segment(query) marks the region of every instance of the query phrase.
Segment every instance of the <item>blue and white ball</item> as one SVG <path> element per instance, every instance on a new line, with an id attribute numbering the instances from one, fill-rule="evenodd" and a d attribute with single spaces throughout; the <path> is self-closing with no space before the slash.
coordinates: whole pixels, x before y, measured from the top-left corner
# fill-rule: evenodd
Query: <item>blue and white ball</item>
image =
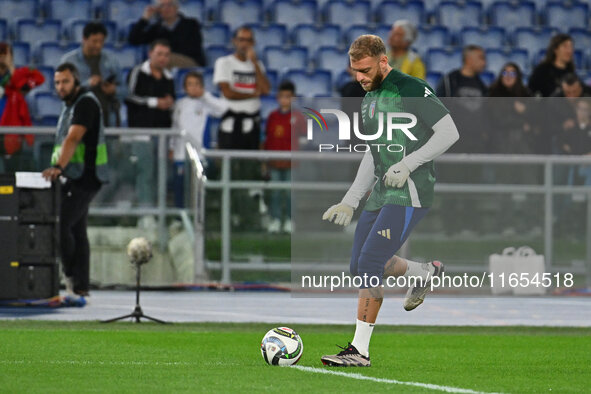
<path id="1" fill-rule="evenodd" d="M 299 335 L 293 330 L 287 327 L 279 327 L 271 330 L 266 333 L 262 340 L 261 347 L 261 351 L 263 358 L 268 364 L 284 366 L 293 365 L 297 363 L 301 357 L 303 352 L 303 343 Z"/>

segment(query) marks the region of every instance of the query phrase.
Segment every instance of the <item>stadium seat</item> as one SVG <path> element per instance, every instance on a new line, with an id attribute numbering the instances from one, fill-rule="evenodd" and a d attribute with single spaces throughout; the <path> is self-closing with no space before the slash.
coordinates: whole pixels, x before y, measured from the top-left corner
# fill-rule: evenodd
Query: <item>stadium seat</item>
<path id="1" fill-rule="evenodd" d="M 464 3 L 459 3 L 451 1 L 443 1 L 438 8 L 438 23 L 450 29 L 450 31 L 457 32 L 466 27 L 480 26 L 482 21 L 482 5 L 478 2 L 472 1 L 468 1 Z"/>
<path id="2" fill-rule="evenodd" d="M 298 24 L 315 24 L 317 20 L 317 6 L 315 1 L 311 0 L 302 0 L 296 4 L 290 0 L 276 0 L 270 8 L 273 22 L 283 24 L 290 30 L 294 28 Z"/>
<path id="3" fill-rule="evenodd" d="M 205 53 L 208 65 L 215 66 L 216 60 L 220 57 L 225 56 L 230 54 L 233 52 L 230 48 L 226 46 L 216 45 L 212 45 L 205 48 Z"/>
<path id="4" fill-rule="evenodd" d="M 261 118 L 265 121 L 267 120 L 271 112 L 278 108 L 278 104 L 276 99 L 275 97 L 271 95 L 266 95 L 268 96 L 262 96 L 261 99 Z M 297 91 L 297 86 L 296 88 L 296 93 Z"/>
<path id="5" fill-rule="evenodd" d="M 221 45 L 225 46 L 230 44 L 231 36 L 230 28 L 227 24 L 221 23 L 212 23 L 214 24 L 203 25 L 202 28 L 203 42 L 209 45 Z"/>
<path id="6" fill-rule="evenodd" d="M 551 28 L 536 29 L 528 28 L 516 28 L 513 37 L 513 43 L 514 47 L 519 48 L 528 49 L 530 56 L 530 61 L 534 61 L 537 53 L 541 50 L 545 50 L 547 47 L 554 32 Z"/>
<path id="7" fill-rule="evenodd" d="M 426 73 L 426 80 L 429 85 L 434 89 L 437 87 L 439 82 L 443 75 L 441 72 L 436 72 L 430 71 Z"/>
<path id="8" fill-rule="evenodd" d="M 334 86 L 335 90 L 339 91 L 340 93 L 340 89 L 347 83 L 352 80 L 350 75 L 347 70 L 344 70 L 339 73 L 336 78 L 333 78 Z"/>
<path id="9" fill-rule="evenodd" d="M 432 48 L 427 51 L 426 60 L 428 70 L 432 72 L 438 72 L 445 74 L 453 70 L 461 67 L 462 61 L 462 51 L 460 48 L 453 50 L 447 50 L 439 48 Z"/>
<path id="10" fill-rule="evenodd" d="M 527 50 L 523 49 L 514 49 L 510 51 L 505 51 L 501 49 L 487 49 L 486 52 L 487 65 L 486 69 L 496 75 L 500 72 L 504 64 L 508 62 L 513 62 L 517 64 L 523 72 L 528 72 L 530 68 L 529 56 Z"/>
<path id="11" fill-rule="evenodd" d="M 508 31 L 512 31 L 517 27 L 533 27 L 535 22 L 536 8 L 534 3 L 529 1 L 520 1 L 519 3 L 515 3 L 507 1 L 500 1 L 493 4 L 490 11 L 491 23 L 496 26 L 505 28 Z"/>
<path id="12" fill-rule="evenodd" d="M 273 93 L 277 92 L 278 87 L 279 83 L 279 75 L 278 71 L 266 69 L 266 72 L 265 72 L 271 86 L 271 93 Z"/>
<path id="13" fill-rule="evenodd" d="M 31 49 L 29 43 L 21 42 L 12 42 L 13 54 L 13 58 L 15 66 L 28 66 L 31 62 Z"/>
<path id="14" fill-rule="evenodd" d="M 0 0 L 0 8 L 2 17 L 6 19 L 10 26 L 14 26 L 14 23 L 21 19 L 27 19 L 34 18 L 38 16 L 38 10 L 40 9 L 38 0 Z"/>
<path id="15" fill-rule="evenodd" d="M 68 37 L 71 42 L 81 42 L 83 37 L 83 30 L 86 24 L 90 22 L 89 20 L 74 20 L 65 28 Z M 118 41 L 118 32 L 116 23 L 111 21 L 101 21 L 107 30 L 107 35 L 105 43 L 109 43 L 113 44 Z"/>
<path id="16" fill-rule="evenodd" d="M 346 2 L 342 0 L 332 0 L 326 4 L 324 11 L 327 23 L 336 24 L 342 27 L 347 27 L 355 24 L 366 25 L 371 22 L 370 13 L 371 7 L 369 2 L 364 0 L 352 2 Z"/>
<path id="17" fill-rule="evenodd" d="M 307 48 L 295 46 L 289 49 L 286 49 L 282 47 L 267 47 L 264 52 L 266 61 L 265 65 L 269 69 L 276 70 L 282 72 L 288 69 L 292 68 L 307 69 L 308 63 L 308 52 Z"/>
<path id="18" fill-rule="evenodd" d="M 119 47 L 108 44 L 104 48 L 104 49 L 114 54 L 121 68 L 131 68 L 143 62 L 143 57 L 142 48 L 134 46 L 128 45 L 124 45 Z"/>
<path id="19" fill-rule="evenodd" d="M 392 26 L 391 24 L 381 24 L 374 29 L 374 34 L 378 36 L 383 40 L 387 47 L 390 33 Z"/>
<path id="20" fill-rule="evenodd" d="M 0 19 L 0 40 L 3 41 L 7 40 L 8 38 L 8 25 L 6 20 L 2 19 Z"/>
<path id="21" fill-rule="evenodd" d="M 53 42 L 51 43 L 42 43 L 39 50 L 38 55 L 37 63 L 44 66 L 55 67 L 60 64 L 60 61 L 63 55 L 68 52 L 79 47 L 79 43 L 72 43 L 68 45 L 61 45 L 58 43 Z"/>
<path id="22" fill-rule="evenodd" d="M 205 68 L 202 72 L 204 81 L 204 85 L 205 89 L 211 93 L 217 93 L 219 90 L 218 86 L 213 84 L 213 77 L 214 71 L 213 67 L 207 67 L 209 68 Z"/>
<path id="23" fill-rule="evenodd" d="M 42 23 L 39 23 L 33 20 L 28 19 L 26 20 L 21 20 L 17 22 L 16 35 L 17 40 L 25 42 L 28 42 L 33 45 L 43 42 L 56 42 L 60 40 L 61 36 L 61 22 L 54 20 L 47 20 Z"/>
<path id="24" fill-rule="evenodd" d="M 141 17 L 146 6 L 151 4 L 151 0 L 107 0 L 106 11 L 106 19 L 115 22 L 120 29 L 125 29 L 132 23 L 137 22 Z"/>
<path id="25" fill-rule="evenodd" d="M 374 34 L 376 30 L 367 25 L 363 24 L 358 24 L 360 25 L 355 25 L 348 27 L 344 34 L 345 43 L 345 47 L 349 47 L 354 40 L 361 35 L 366 34 Z"/>
<path id="26" fill-rule="evenodd" d="M 570 34 L 574 41 L 575 48 L 579 49 L 583 49 L 587 52 L 591 47 L 591 31 L 586 29 L 576 28 L 572 28 L 567 32 Z"/>
<path id="27" fill-rule="evenodd" d="M 206 20 L 205 3 L 203 0 L 185 0 L 180 2 L 179 12 L 188 17 L 195 18 L 201 22 Z"/>
<path id="28" fill-rule="evenodd" d="M 546 6 L 544 13 L 546 22 L 548 26 L 560 29 L 564 29 L 565 27 L 572 28 L 588 28 L 588 22 L 589 10 L 588 4 L 579 2 L 575 2 L 571 4 L 567 4 L 560 2 L 549 2 Z"/>
<path id="29" fill-rule="evenodd" d="M 425 11 L 423 2 L 413 0 L 408 2 L 388 1 L 381 2 L 375 9 L 375 14 L 376 20 L 380 23 L 391 25 L 394 22 L 401 19 L 408 20 L 413 23 L 418 27 L 425 19 L 424 15 Z"/>
<path id="30" fill-rule="evenodd" d="M 286 26 L 279 24 L 274 24 L 274 23 L 266 26 L 262 26 L 259 24 L 249 25 L 253 30 L 255 38 L 255 44 L 257 52 L 259 53 L 263 52 L 266 47 L 271 46 L 283 46 L 287 40 L 288 36 L 287 30 Z"/>
<path id="31" fill-rule="evenodd" d="M 262 0 L 221 0 L 219 7 L 219 21 L 228 24 L 233 31 L 240 26 L 245 24 L 258 23 L 262 20 L 263 13 L 262 12 Z"/>
<path id="32" fill-rule="evenodd" d="M 41 66 L 37 68 L 43 75 L 45 79 L 44 83 L 42 85 L 38 86 L 30 92 L 34 94 L 44 92 L 53 92 L 54 88 L 53 83 L 54 71 L 54 67 Z"/>
<path id="33" fill-rule="evenodd" d="M 315 97 L 322 96 L 326 97 L 331 96 L 331 85 L 332 87 L 331 71 L 317 69 L 312 72 L 307 72 L 304 70 L 291 70 L 285 73 L 283 79 L 292 81 L 296 87 L 297 96 L 306 97 Z"/>
<path id="34" fill-rule="evenodd" d="M 340 50 L 333 47 L 322 47 L 317 50 L 315 56 L 316 68 L 319 69 L 329 70 L 335 80 L 338 77 L 342 71 L 346 69 L 350 61 L 347 49 Z"/>
<path id="35" fill-rule="evenodd" d="M 46 3 L 46 14 L 48 18 L 61 21 L 65 24 L 74 19 L 84 19 L 89 20 L 93 19 L 92 5 L 91 0 L 51 0 Z"/>
<path id="36" fill-rule="evenodd" d="M 131 72 L 132 68 L 128 67 L 124 67 L 126 68 L 121 68 L 122 82 L 127 85 L 129 73 Z"/>
<path id="37" fill-rule="evenodd" d="M 486 48 L 502 48 L 505 43 L 505 29 L 498 27 L 479 28 L 473 27 L 467 27 L 461 30 L 459 37 L 461 45 L 466 46 L 464 45 L 474 44 Z"/>
<path id="38" fill-rule="evenodd" d="M 428 48 L 443 48 L 449 45 L 451 40 L 451 35 L 446 27 L 438 26 L 432 27 L 425 27 L 419 28 L 418 32 L 418 36 L 416 40 L 413 44 L 413 48 L 419 52 L 423 56 L 427 53 Z"/>
<path id="39" fill-rule="evenodd" d="M 51 93 L 44 93 L 42 92 L 35 95 L 35 119 L 41 119 L 45 117 L 58 117 L 61 111 L 62 105 L 62 101 L 55 95 Z"/>
<path id="40" fill-rule="evenodd" d="M 496 74 L 490 71 L 485 71 L 479 74 L 480 79 L 484 82 L 485 85 L 490 86 L 495 79 L 497 74 L 499 73 Z"/>
<path id="41" fill-rule="evenodd" d="M 305 24 L 307 25 L 299 25 L 294 28 L 293 33 L 293 42 L 297 45 L 307 47 L 310 52 L 314 52 L 321 46 L 328 46 L 341 47 L 341 31 L 339 26 L 326 24 L 321 27 Z"/>

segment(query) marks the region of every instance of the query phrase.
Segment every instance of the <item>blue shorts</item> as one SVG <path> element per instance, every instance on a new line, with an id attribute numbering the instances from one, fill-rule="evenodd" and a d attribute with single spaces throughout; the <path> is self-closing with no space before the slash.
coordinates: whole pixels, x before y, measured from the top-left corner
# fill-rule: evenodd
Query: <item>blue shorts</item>
<path id="1" fill-rule="evenodd" d="M 356 228 L 355 233 L 350 265 L 351 274 L 361 276 L 367 275 L 367 284 L 372 276 L 378 277 L 372 283 L 377 283 L 381 285 L 384 268 L 387 261 L 397 252 L 408 237 L 413 228 L 428 212 L 428 208 L 417 208 L 389 204 L 376 211 L 363 211 Z M 362 288 L 371 287 L 365 283 Z"/>

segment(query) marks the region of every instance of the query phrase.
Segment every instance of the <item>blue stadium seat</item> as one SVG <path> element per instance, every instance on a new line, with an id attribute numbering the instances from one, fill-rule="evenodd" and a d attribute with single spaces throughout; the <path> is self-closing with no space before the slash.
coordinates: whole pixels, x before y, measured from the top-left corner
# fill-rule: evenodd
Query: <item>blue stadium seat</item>
<path id="1" fill-rule="evenodd" d="M 128 68 L 133 67 L 143 62 L 143 57 L 142 48 L 130 45 L 114 46 L 107 44 L 104 49 L 114 54 L 121 68 Z"/>
<path id="2" fill-rule="evenodd" d="M 204 0 L 185 0 L 180 2 L 180 6 L 179 11 L 184 15 L 188 17 L 195 18 L 201 22 L 202 21 L 206 20 L 205 16 L 206 14 L 205 9 L 206 9 Z"/>
<path id="3" fill-rule="evenodd" d="M 486 52 L 487 65 L 486 69 L 496 75 L 500 72 L 504 64 L 508 62 L 513 62 L 519 65 L 522 72 L 528 72 L 530 68 L 529 56 L 527 51 L 524 49 L 514 49 L 510 51 L 505 51 L 501 49 L 487 49 Z"/>
<path id="4" fill-rule="evenodd" d="M 495 79 L 497 74 L 492 73 L 494 72 L 487 71 L 485 71 L 479 74 L 480 79 L 484 82 L 485 85 L 490 86 Z"/>
<path id="5" fill-rule="evenodd" d="M 302 24 L 295 27 L 293 31 L 293 42 L 297 45 L 307 47 L 309 51 L 313 53 L 321 46 L 330 46 L 341 47 L 341 31 L 339 26 L 326 24 L 321 27 L 306 24 Z"/>
<path id="6" fill-rule="evenodd" d="M 370 12 L 371 8 L 370 3 L 364 0 L 352 2 L 346 2 L 342 0 L 333 0 L 326 4 L 325 9 L 326 21 L 332 24 L 336 24 L 342 27 L 347 27 L 356 24 L 367 24 L 371 22 Z"/>
<path id="7" fill-rule="evenodd" d="M 287 69 L 293 68 L 306 69 L 308 65 L 308 52 L 307 48 L 295 46 L 289 49 L 286 49 L 282 47 L 269 47 L 264 51 L 266 62 L 266 68 L 276 70 L 281 72 Z"/>
<path id="8" fill-rule="evenodd" d="M 417 50 L 420 54 L 424 56 L 429 48 L 443 48 L 450 45 L 451 35 L 448 28 L 441 26 L 436 26 L 432 27 L 422 27 L 418 29 L 418 36 L 416 40 L 413 44 L 413 48 Z"/>
<path id="9" fill-rule="evenodd" d="M 261 118 L 265 121 L 267 120 L 271 112 L 278 108 L 278 104 L 276 99 L 275 97 L 271 95 L 266 95 L 268 96 L 262 96 L 261 99 Z M 297 93 L 297 89 L 296 87 L 296 91 Z"/>
<path id="10" fill-rule="evenodd" d="M 279 81 L 279 72 L 275 70 L 272 70 L 266 69 L 266 72 L 265 72 L 271 86 L 271 93 L 273 93 L 277 92 L 278 86 L 280 82 Z"/>
<path id="11" fill-rule="evenodd" d="M 68 37 L 71 42 L 81 42 L 83 37 L 83 30 L 86 24 L 90 22 L 89 20 L 74 20 L 65 28 Z M 116 23 L 111 21 L 101 21 L 107 30 L 107 36 L 105 40 L 106 43 L 110 43 L 112 44 L 118 42 L 118 32 Z"/>
<path id="12" fill-rule="evenodd" d="M 42 92 L 35 95 L 35 119 L 41 119 L 47 117 L 58 117 L 61 111 L 62 105 L 62 101 L 55 95 L 51 93 L 44 93 Z"/>
<path id="13" fill-rule="evenodd" d="M 132 68 L 128 67 L 124 67 L 126 68 L 121 68 L 122 82 L 127 85 L 129 73 L 131 72 Z"/>
<path id="14" fill-rule="evenodd" d="M 575 69 L 578 70 L 583 70 L 587 68 L 585 63 L 585 59 L 584 52 L 581 50 L 575 50 L 573 55 L 575 64 Z M 546 49 L 542 49 L 535 54 L 534 63 L 536 65 L 540 63 L 545 57 L 546 53 Z"/>
<path id="15" fill-rule="evenodd" d="M 348 27 L 344 34 L 345 43 L 345 47 L 349 47 L 354 40 L 361 35 L 366 34 L 375 34 L 375 29 L 365 24 L 359 24 Z"/>
<path id="16" fill-rule="evenodd" d="M 42 73 L 45 79 L 44 83 L 42 85 L 38 86 L 30 92 L 34 94 L 44 92 L 53 92 L 54 88 L 53 83 L 54 71 L 54 67 L 42 66 L 36 68 Z"/>
<path id="17" fill-rule="evenodd" d="M 322 47 L 317 50 L 315 55 L 316 69 L 321 69 L 330 70 L 334 79 L 338 77 L 342 71 L 346 69 L 350 61 L 347 49 L 340 50 L 333 47 Z"/>
<path id="18" fill-rule="evenodd" d="M 213 84 L 213 75 L 214 71 L 213 67 L 208 67 L 203 70 L 204 86 L 206 90 L 212 93 L 217 93 L 219 90 L 218 86 Z"/>
<path id="19" fill-rule="evenodd" d="M 438 23 L 449 28 L 452 32 L 459 32 L 462 28 L 472 26 L 480 26 L 482 22 L 482 5 L 478 2 L 472 1 L 468 1 L 464 3 L 459 3 L 451 1 L 442 1 L 438 9 Z"/>
<path id="20" fill-rule="evenodd" d="M 228 24 L 232 30 L 234 30 L 242 25 L 252 23 L 259 23 L 262 19 L 263 12 L 262 1 L 260 0 L 221 0 L 219 7 L 219 21 Z"/>
<path id="21" fill-rule="evenodd" d="M 232 53 L 232 51 L 229 47 L 225 46 L 216 45 L 212 45 L 205 48 L 205 53 L 208 65 L 214 66 L 217 59 L 220 57 L 228 55 Z"/>
<path id="22" fill-rule="evenodd" d="M 61 45 L 58 43 L 51 42 L 53 43 L 42 43 L 39 50 L 37 64 L 51 67 L 55 67 L 60 64 L 60 61 L 63 55 L 68 52 L 79 47 L 79 43 L 72 43 L 68 45 Z"/>
<path id="23" fill-rule="evenodd" d="M 429 85 L 434 89 L 437 87 L 439 82 L 443 75 L 441 72 L 428 71 L 426 74 L 426 80 Z"/>
<path id="24" fill-rule="evenodd" d="M 276 0 L 270 7 L 273 22 L 286 25 L 288 29 L 291 29 L 298 24 L 315 24 L 317 20 L 317 6 L 315 1 L 311 0 L 302 0 L 296 4 L 290 0 Z"/>
<path id="25" fill-rule="evenodd" d="M 0 8 L 2 17 L 6 19 L 11 26 L 20 19 L 34 18 L 38 16 L 38 10 L 40 9 L 38 0 L 0 0 Z"/>
<path id="26" fill-rule="evenodd" d="M 13 54 L 13 58 L 15 66 L 25 66 L 31 64 L 31 48 L 29 43 L 21 42 L 12 42 Z"/>
<path id="27" fill-rule="evenodd" d="M 546 6 L 544 14 L 545 14 L 546 23 L 548 26 L 560 29 L 571 28 L 588 28 L 588 24 L 589 8 L 587 3 L 576 2 L 571 4 L 566 4 L 559 2 L 549 2 Z"/>
<path id="28" fill-rule="evenodd" d="M 570 34 L 574 41 L 575 48 L 579 49 L 583 49 L 587 52 L 591 47 L 591 31 L 586 29 L 576 28 L 572 28 L 567 32 Z"/>
<path id="29" fill-rule="evenodd" d="M 255 38 L 255 46 L 258 53 L 263 52 L 266 47 L 271 46 L 283 46 L 287 40 L 288 36 L 287 30 L 286 26 L 279 24 L 272 23 L 266 26 L 262 26 L 259 24 L 249 25 L 253 30 Z"/>
<path id="30" fill-rule="evenodd" d="M 291 70 L 285 73 L 283 78 L 291 81 L 295 84 L 297 95 L 303 97 L 316 97 L 321 96 L 326 97 L 331 96 L 331 89 L 332 83 L 330 71 L 317 69 L 313 72 L 307 72 L 304 70 Z"/>
<path id="31" fill-rule="evenodd" d="M 3 41 L 7 40 L 8 36 L 8 32 L 7 21 L 3 19 L 0 19 L 0 40 Z"/>
<path id="32" fill-rule="evenodd" d="M 345 70 L 339 73 L 336 78 L 333 78 L 334 82 L 335 88 L 338 91 L 347 83 L 352 80 L 352 79 L 349 73 Z"/>
<path id="33" fill-rule="evenodd" d="M 428 70 L 432 72 L 439 72 L 445 74 L 453 70 L 461 67 L 462 63 L 462 50 L 458 48 L 454 50 L 447 50 L 439 48 L 432 48 L 427 51 L 426 60 Z"/>
<path id="34" fill-rule="evenodd" d="M 536 29 L 530 28 L 516 28 L 513 37 L 513 43 L 514 47 L 519 48 L 528 49 L 530 56 L 530 61 L 533 61 L 537 53 L 541 50 L 545 50 L 547 47 L 554 32 L 551 28 Z"/>
<path id="35" fill-rule="evenodd" d="M 376 19 L 379 23 L 388 24 L 390 25 L 397 20 L 403 19 L 408 20 L 418 26 L 427 18 L 424 17 L 425 11 L 423 1 L 417 1 L 413 0 L 408 2 L 401 2 L 388 0 L 381 3 L 375 8 L 375 13 Z"/>
<path id="36" fill-rule="evenodd" d="M 494 47 L 502 48 L 505 43 L 505 29 L 498 27 L 478 28 L 476 27 L 465 27 L 459 34 L 460 42 L 463 46 L 473 44 L 488 48 L 496 48 Z"/>
<path id="37" fill-rule="evenodd" d="M 54 20 L 47 20 L 40 24 L 33 20 L 28 19 L 26 20 L 21 20 L 17 22 L 16 34 L 17 40 L 30 43 L 34 45 L 41 42 L 59 41 L 61 37 L 61 22 Z"/>
<path id="38" fill-rule="evenodd" d="M 502 27 L 510 31 L 511 31 L 517 27 L 533 27 L 535 22 L 536 8 L 534 3 L 530 1 L 520 1 L 519 3 L 515 3 L 507 1 L 500 1 L 494 3 L 491 7 L 490 13 L 491 19 L 491 23 L 496 26 Z"/>
<path id="39" fill-rule="evenodd" d="M 203 25 L 202 28 L 203 42 L 208 45 L 230 45 L 231 35 L 230 29 L 228 25 L 223 23 L 212 23 L 214 24 Z"/>
<path id="40" fill-rule="evenodd" d="M 107 0 L 106 7 L 106 19 L 115 22 L 120 29 L 125 29 L 132 23 L 137 22 L 141 17 L 146 6 L 151 4 L 150 0 Z"/>
<path id="41" fill-rule="evenodd" d="M 73 19 L 86 19 L 88 20 L 93 19 L 92 5 L 91 0 L 51 0 L 46 3 L 46 12 L 48 18 L 62 21 L 63 24 Z"/>
<path id="42" fill-rule="evenodd" d="M 392 26 L 392 24 L 382 24 L 377 26 L 374 30 L 374 34 L 378 36 L 383 40 L 387 47 L 388 45 L 388 41 L 390 33 Z"/>

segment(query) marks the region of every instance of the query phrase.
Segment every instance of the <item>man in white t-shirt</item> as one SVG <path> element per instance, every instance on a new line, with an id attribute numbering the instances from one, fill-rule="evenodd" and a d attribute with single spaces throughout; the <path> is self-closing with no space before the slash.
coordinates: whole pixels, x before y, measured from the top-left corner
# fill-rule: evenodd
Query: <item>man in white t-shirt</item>
<path id="1" fill-rule="evenodd" d="M 243 26 L 236 30 L 233 37 L 234 53 L 217 59 L 215 64 L 213 81 L 219 86 L 223 98 L 227 101 L 228 109 L 221 120 L 218 135 L 218 149 L 259 149 L 260 141 L 260 96 L 269 94 L 270 85 L 265 73 L 264 65 L 257 57 L 254 47 L 254 33 L 249 27 Z"/>

